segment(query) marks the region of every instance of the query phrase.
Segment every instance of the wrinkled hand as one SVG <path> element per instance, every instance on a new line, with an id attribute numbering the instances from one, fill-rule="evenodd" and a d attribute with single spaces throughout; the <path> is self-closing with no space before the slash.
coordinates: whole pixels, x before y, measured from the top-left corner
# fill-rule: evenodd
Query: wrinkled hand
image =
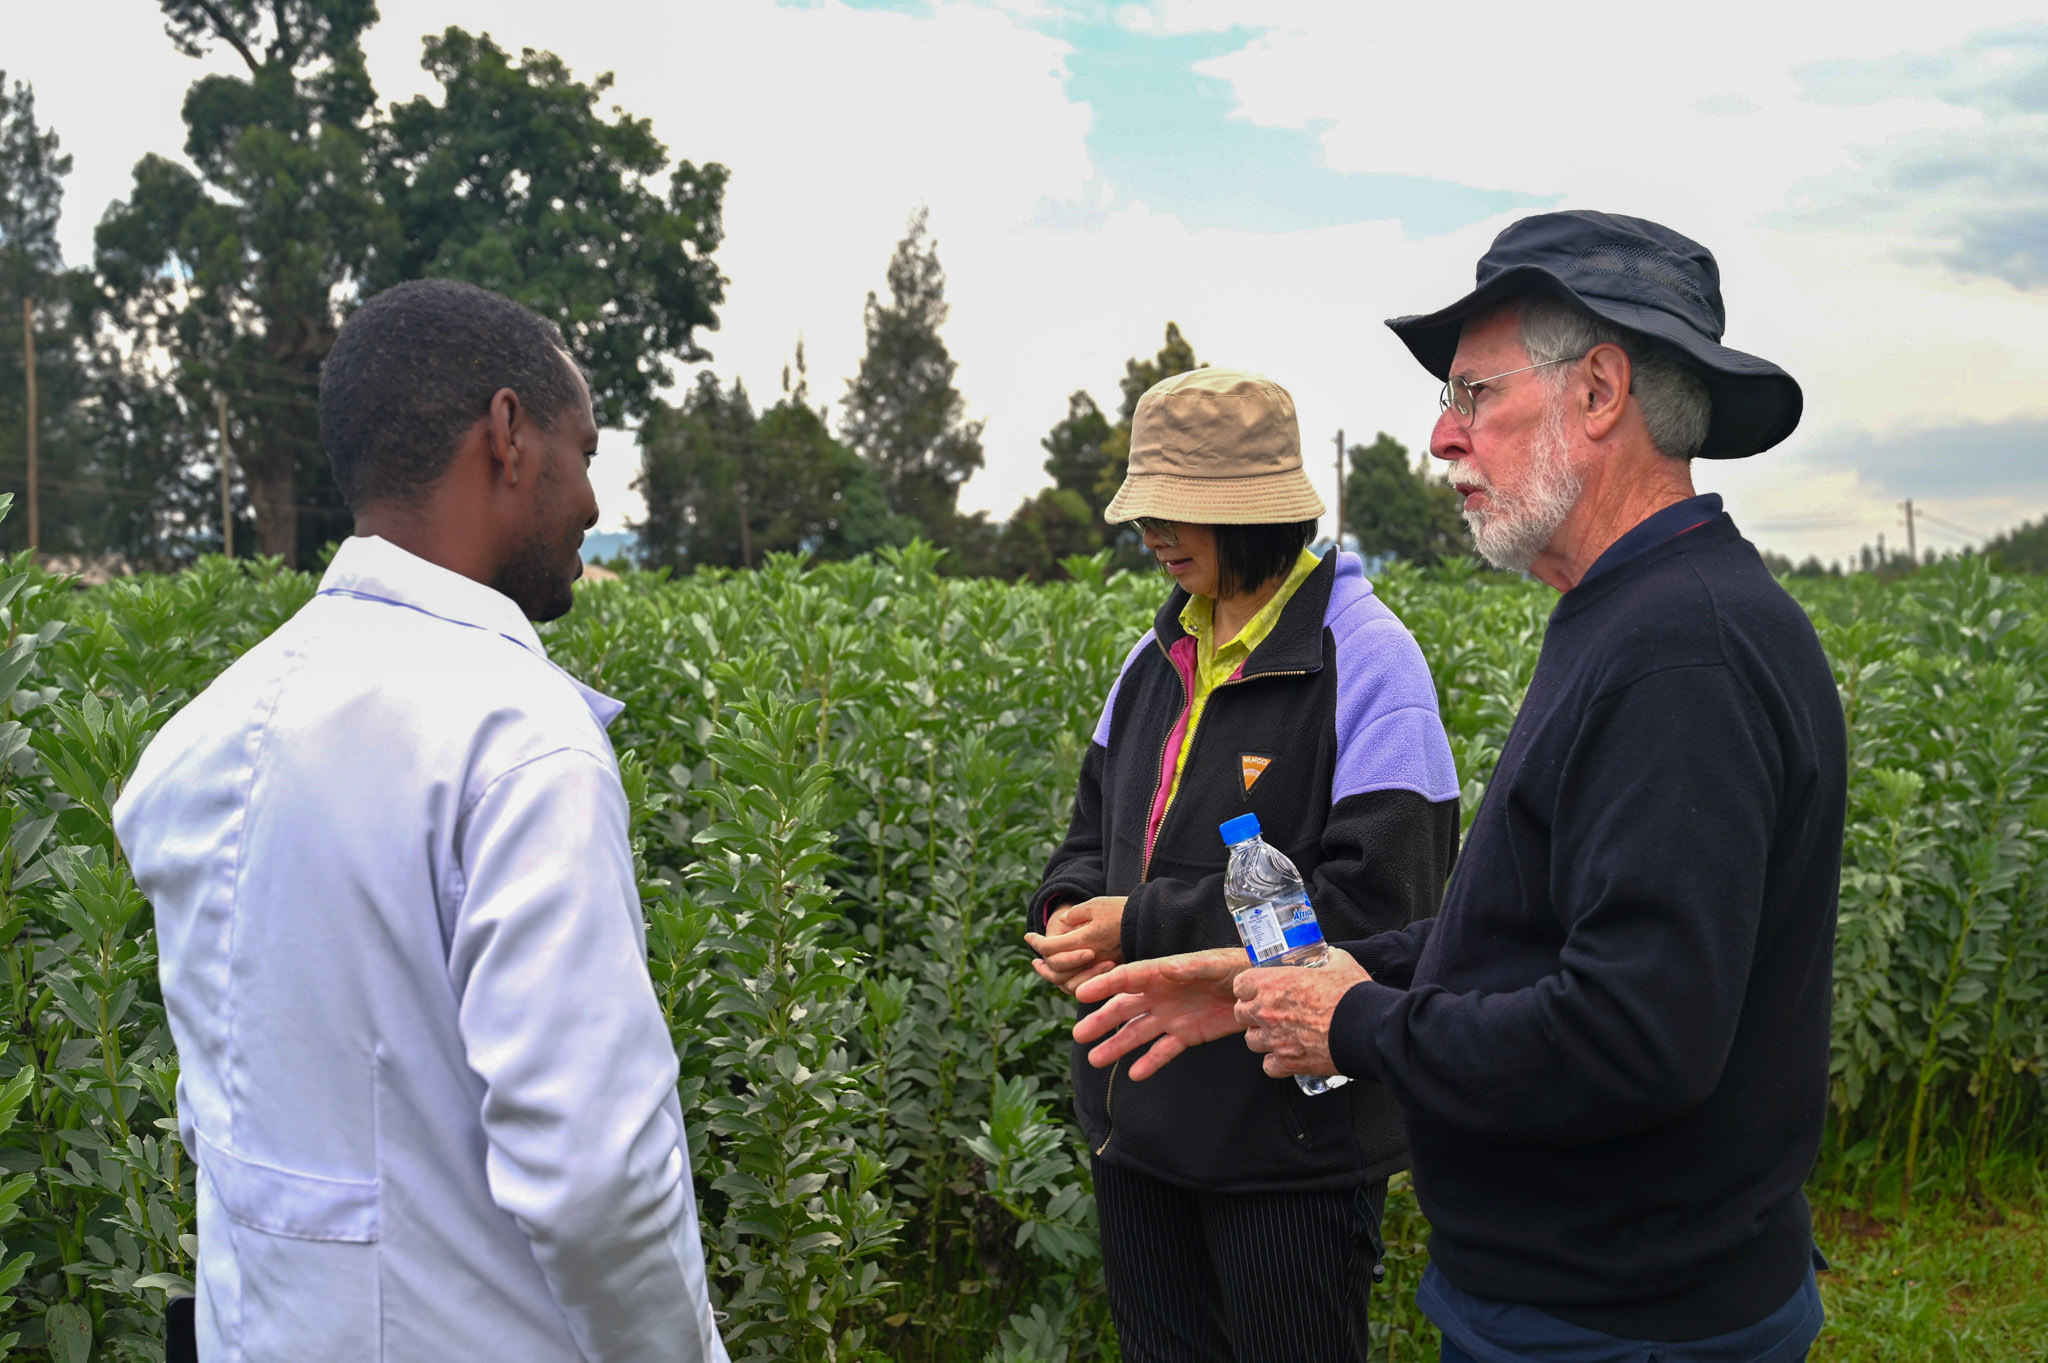
<path id="1" fill-rule="evenodd" d="M 1070 995 L 1082 981 L 1103 974 L 1121 961 L 1121 920 L 1126 897 L 1099 897 L 1061 907 L 1049 916 L 1045 934 L 1027 933 L 1024 939 L 1042 958 L 1031 963 L 1037 974 Z"/>
<path id="2" fill-rule="evenodd" d="M 1321 968 L 1276 968 L 1247 970 L 1234 980 L 1234 1024 L 1246 1030 L 1246 1043 L 1253 1051 L 1265 1054 L 1264 1073 L 1274 1077 L 1299 1074 L 1330 1075 L 1337 1071 L 1328 1046 L 1331 1021 L 1338 1002 L 1351 987 L 1371 978 L 1349 953 L 1333 947 Z"/>
<path id="3" fill-rule="evenodd" d="M 1133 1081 L 1146 1079 L 1188 1048 L 1234 1034 L 1242 1028 L 1234 1019 L 1233 978 L 1252 969 L 1244 951 L 1238 948 L 1221 948 L 1122 965 L 1079 984 L 1074 994 L 1083 1002 L 1109 1001 L 1074 1026 L 1073 1039 L 1084 1045 L 1100 1041 L 1088 1053 L 1089 1064 L 1102 1069 L 1140 1048 L 1151 1047 L 1135 1060 L 1128 1072 Z"/>

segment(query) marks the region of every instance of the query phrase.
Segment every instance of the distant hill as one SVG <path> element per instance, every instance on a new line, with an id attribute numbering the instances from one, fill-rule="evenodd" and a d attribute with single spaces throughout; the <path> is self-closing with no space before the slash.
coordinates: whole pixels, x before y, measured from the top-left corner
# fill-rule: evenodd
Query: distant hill
<path id="1" fill-rule="evenodd" d="M 587 535 L 582 546 L 581 553 L 585 562 L 608 561 L 622 554 L 630 559 L 637 555 L 637 537 L 631 532 L 602 532 Z"/>

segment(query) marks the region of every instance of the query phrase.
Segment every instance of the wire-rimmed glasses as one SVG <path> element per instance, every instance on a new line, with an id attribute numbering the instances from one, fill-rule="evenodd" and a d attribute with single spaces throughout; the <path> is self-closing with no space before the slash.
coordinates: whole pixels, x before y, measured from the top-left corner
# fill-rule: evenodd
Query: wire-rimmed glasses
<path id="1" fill-rule="evenodd" d="M 1463 429 L 1470 429 L 1475 419 L 1477 394 L 1480 390 L 1503 378 L 1561 363 L 1573 362 L 1585 358 L 1582 354 L 1541 362 L 1478 380 L 1468 380 L 1455 374 L 1442 386 L 1439 397 L 1440 410 L 1454 413 Z"/>

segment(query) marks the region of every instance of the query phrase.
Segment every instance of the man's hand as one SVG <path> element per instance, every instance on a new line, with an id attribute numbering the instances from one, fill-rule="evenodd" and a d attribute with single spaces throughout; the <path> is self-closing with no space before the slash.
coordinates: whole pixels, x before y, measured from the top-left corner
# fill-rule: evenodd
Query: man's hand
<path id="1" fill-rule="evenodd" d="M 1278 968 L 1247 970 L 1235 978 L 1235 1025 L 1246 1030 L 1246 1043 L 1253 1051 L 1265 1053 L 1264 1072 L 1273 1077 L 1298 1074 L 1329 1075 L 1337 1071 L 1329 1049 L 1329 1033 L 1334 1010 L 1346 991 L 1371 977 L 1347 952 L 1334 948 L 1321 968 Z"/>
<path id="2" fill-rule="evenodd" d="M 1121 923 L 1125 896 L 1095 898 L 1059 908 L 1048 917 L 1046 934 L 1026 933 L 1025 940 L 1042 958 L 1031 963 L 1037 974 L 1070 995 L 1079 983 L 1109 971 L 1121 960 Z"/>
<path id="3" fill-rule="evenodd" d="M 1245 952 L 1238 948 L 1222 948 L 1121 965 L 1079 984 L 1074 993 L 1083 1002 L 1109 1001 L 1074 1026 L 1074 1040 L 1084 1045 L 1100 1041 L 1088 1054 L 1090 1064 L 1100 1069 L 1149 1044 L 1128 1071 L 1133 1081 L 1146 1079 L 1187 1048 L 1231 1035 L 1242 1029 L 1234 1019 L 1233 979 L 1251 968 Z"/>

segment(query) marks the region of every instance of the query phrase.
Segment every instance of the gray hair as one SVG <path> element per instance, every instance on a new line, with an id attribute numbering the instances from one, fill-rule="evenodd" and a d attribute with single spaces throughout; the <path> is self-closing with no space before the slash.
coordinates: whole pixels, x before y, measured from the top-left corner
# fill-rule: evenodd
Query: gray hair
<path id="1" fill-rule="evenodd" d="M 1544 294 L 1525 298 L 1520 309 L 1520 335 L 1532 365 L 1581 356 L 1599 344 L 1616 344 L 1627 354 L 1631 365 L 1631 391 L 1640 407 L 1652 444 L 1665 456 L 1688 460 L 1694 457 L 1706 441 L 1712 410 L 1711 396 L 1703 377 L 1677 357 L 1671 347 L 1655 339 L 1608 322 L 1564 300 Z M 1568 368 L 1556 367 L 1541 372 L 1555 395 L 1571 377 Z"/>

